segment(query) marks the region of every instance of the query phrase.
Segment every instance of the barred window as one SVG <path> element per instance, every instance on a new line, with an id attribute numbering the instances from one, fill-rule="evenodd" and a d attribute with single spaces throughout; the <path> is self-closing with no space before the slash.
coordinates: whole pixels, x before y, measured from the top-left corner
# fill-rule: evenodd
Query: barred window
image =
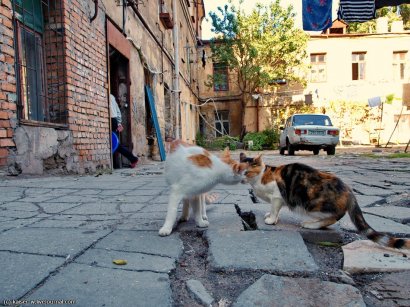
<path id="1" fill-rule="evenodd" d="M 214 87 L 214 91 L 226 91 L 229 89 L 228 82 L 228 67 L 223 63 L 213 63 L 213 69 Z"/>
<path id="2" fill-rule="evenodd" d="M 67 121 L 66 92 L 66 80 L 64 50 L 64 33 L 62 0 L 13 0 L 13 14 L 16 31 L 15 46 L 16 44 L 17 82 L 19 117 L 21 121 L 41 122 L 66 125 Z"/>

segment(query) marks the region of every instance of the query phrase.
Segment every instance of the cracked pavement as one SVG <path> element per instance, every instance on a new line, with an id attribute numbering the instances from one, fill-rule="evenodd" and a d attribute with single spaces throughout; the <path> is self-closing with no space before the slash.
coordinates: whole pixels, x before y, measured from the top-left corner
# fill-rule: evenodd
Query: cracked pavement
<path id="1" fill-rule="evenodd" d="M 30 177 L 0 177 L 0 305 L 31 305 L 31 301 L 60 300 L 67 305 L 74 303 L 79 306 L 176 306 L 173 297 L 170 277 L 176 269 L 182 254 L 186 251 L 179 232 L 197 230 L 192 221 L 181 225 L 168 237 L 158 237 L 158 231 L 165 219 L 169 191 L 163 177 L 164 164 L 159 162 L 151 162 L 134 169 L 116 170 L 112 173 L 94 176 Z M 214 190 L 220 198 L 208 207 L 209 228 L 203 232 L 209 245 L 207 259 L 210 269 L 221 272 L 252 270 L 265 273 L 260 279 L 233 300 L 234 306 L 250 306 L 261 296 L 260 305 L 267 306 L 273 301 L 290 306 L 296 301 L 308 306 L 312 302 L 324 304 L 330 302 L 360 306 L 369 305 L 366 295 L 372 291 L 388 288 L 379 284 L 365 293 L 337 278 L 335 282 L 319 279 L 320 267 L 305 245 L 306 240 L 329 240 L 344 233 L 355 233 L 353 226 L 347 216 L 328 230 L 309 231 L 301 230 L 299 224 L 303 218 L 283 208 L 278 226 L 264 225 L 263 216 L 270 206 L 264 203 L 253 204 L 249 198 L 247 185 L 226 186 L 218 185 Z M 387 159 L 382 157 L 374 159 L 353 154 L 339 154 L 335 156 L 313 155 L 280 156 L 276 153 L 264 152 L 265 163 L 273 165 L 300 162 L 336 174 L 353 188 L 366 219 L 373 228 L 404 237 L 410 237 L 410 166 L 409 159 Z M 252 210 L 256 215 L 260 231 L 241 232 L 241 223 L 235 212 L 234 203 L 239 204 L 243 211 Z M 410 263 L 407 257 L 400 281 L 388 279 L 389 285 L 408 288 Z M 410 301 L 410 294 L 401 292 L 401 297 L 395 299 L 398 305 Z M 127 259 L 127 265 L 119 266 L 112 263 L 113 259 Z M 384 291 L 384 297 L 380 302 L 388 300 L 388 295 Z M 314 286 L 316 294 L 308 289 Z M 216 296 L 213 305 L 218 304 Z"/>

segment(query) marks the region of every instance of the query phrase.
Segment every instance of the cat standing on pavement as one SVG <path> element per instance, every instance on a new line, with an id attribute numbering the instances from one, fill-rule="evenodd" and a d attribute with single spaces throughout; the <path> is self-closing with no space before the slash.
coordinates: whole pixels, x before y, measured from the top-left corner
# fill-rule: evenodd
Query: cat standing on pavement
<path id="1" fill-rule="evenodd" d="M 178 204 L 182 199 L 183 203 L 182 215 L 179 221 L 187 221 L 189 214 L 189 206 L 191 206 L 193 211 L 196 224 L 199 227 L 207 227 L 209 224 L 207 220 L 205 204 L 208 196 L 204 193 L 209 191 L 219 183 L 226 184 L 236 184 L 240 182 L 244 179 L 243 172 L 247 166 L 246 163 L 239 163 L 231 159 L 229 149 L 225 150 L 220 158 L 197 146 L 192 146 L 177 140 L 171 143 L 171 154 L 167 157 L 165 169 L 166 180 L 171 189 L 165 223 L 159 231 L 159 236 L 166 236 L 171 234 L 173 226 L 176 220 Z"/>
<path id="2" fill-rule="evenodd" d="M 320 171 L 304 164 L 294 163 L 275 167 L 264 164 L 260 155 L 254 158 L 249 158 L 241 152 L 239 161 L 248 163 L 248 167 L 245 173 L 245 181 L 251 184 L 257 196 L 271 204 L 271 211 L 265 215 L 265 224 L 277 224 L 279 212 L 284 203 L 291 211 L 298 211 L 312 217 L 312 221 L 303 222 L 302 227 L 312 229 L 320 229 L 335 223 L 348 213 L 353 223 L 360 233 L 369 239 L 381 245 L 396 248 L 410 248 L 410 240 L 396 238 L 376 231 L 367 224 L 351 188 L 334 175 L 329 173 Z"/>

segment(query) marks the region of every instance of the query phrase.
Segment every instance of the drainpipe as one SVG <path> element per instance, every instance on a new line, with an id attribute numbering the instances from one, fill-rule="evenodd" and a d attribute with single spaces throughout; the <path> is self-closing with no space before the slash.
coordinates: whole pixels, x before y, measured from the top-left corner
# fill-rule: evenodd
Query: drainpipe
<path id="1" fill-rule="evenodd" d="M 179 84 L 179 39 L 178 41 L 179 35 L 179 26 L 177 22 L 177 1 L 173 0 L 172 4 L 173 8 L 173 20 L 174 24 L 173 31 L 174 55 L 175 70 L 174 72 L 173 85 L 174 89 L 173 89 L 175 105 L 176 109 L 176 127 L 175 138 L 180 139 L 179 131 L 180 127 L 179 117 L 180 111 L 180 106 L 179 95 L 180 95 Z"/>

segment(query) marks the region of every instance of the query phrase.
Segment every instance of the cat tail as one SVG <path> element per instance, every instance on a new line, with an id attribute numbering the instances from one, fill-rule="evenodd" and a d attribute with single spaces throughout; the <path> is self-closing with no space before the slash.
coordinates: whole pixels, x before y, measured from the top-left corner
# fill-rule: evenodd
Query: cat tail
<path id="1" fill-rule="evenodd" d="M 377 243 L 383 246 L 400 249 L 401 248 L 410 249 L 410 240 L 396 238 L 384 233 L 378 232 L 372 228 L 365 220 L 362 212 L 357 202 L 357 200 L 353 195 L 348 210 L 349 215 L 353 223 L 356 227 L 360 234 Z"/>
<path id="2" fill-rule="evenodd" d="M 236 204 L 234 204 L 237 214 L 241 217 L 242 212 L 241 211 L 240 207 Z"/>

